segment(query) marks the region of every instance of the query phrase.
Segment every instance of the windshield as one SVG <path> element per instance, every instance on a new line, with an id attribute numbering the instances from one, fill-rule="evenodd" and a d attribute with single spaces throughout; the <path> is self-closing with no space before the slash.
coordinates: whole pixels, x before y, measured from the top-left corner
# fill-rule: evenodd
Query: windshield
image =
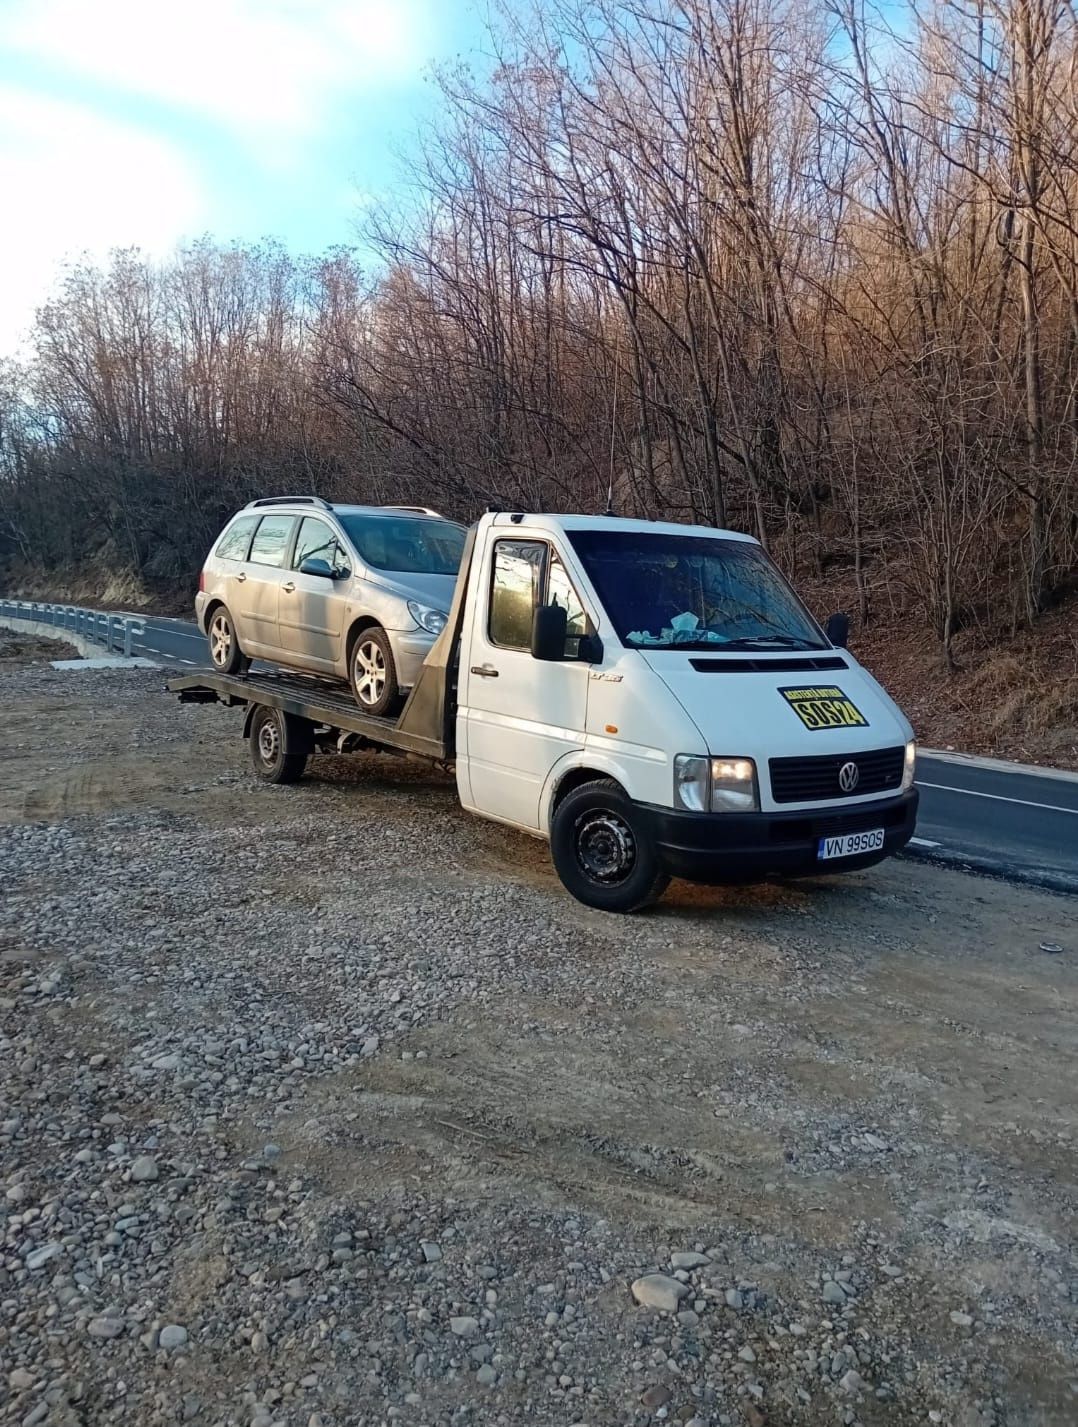
<path id="1" fill-rule="evenodd" d="M 365 564 L 375 569 L 403 573 L 456 575 L 461 561 L 466 533 L 464 527 L 443 519 L 373 513 L 338 513 L 338 517 Z"/>
<path id="2" fill-rule="evenodd" d="M 633 648 L 826 648 L 817 626 L 764 552 L 756 544 L 713 537 L 610 530 L 568 531 L 570 539 L 622 643 Z"/>

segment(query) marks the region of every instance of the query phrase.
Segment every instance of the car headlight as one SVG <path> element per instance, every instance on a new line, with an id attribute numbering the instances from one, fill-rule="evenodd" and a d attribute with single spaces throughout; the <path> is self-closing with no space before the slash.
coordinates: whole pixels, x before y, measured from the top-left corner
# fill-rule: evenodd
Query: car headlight
<path id="1" fill-rule="evenodd" d="M 905 744 L 904 768 L 901 783 L 901 791 L 907 791 L 913 786 L 916 772 L 916 742 L 912 740 Z"/>
<path id="2" fill-rule="evenodd" d="M 715 812 L 735 811 L 744 812 L 758 810 L 759 802 L 755 763 L 751 759 L 731 757 L 713 757 L 690 755 L 676 755 L 674 762 L 674 787 L 675 803 L 685 809 L 700 812 L 708 810 Z"/>
<path id="3" fill-rule="evenodd" d="M 407 609 L 417 624 L 427 632 L 436 635 L 442 631 L 448 620 L 448 615 L 444 612 L 413 601 L 407 601 Z"/>

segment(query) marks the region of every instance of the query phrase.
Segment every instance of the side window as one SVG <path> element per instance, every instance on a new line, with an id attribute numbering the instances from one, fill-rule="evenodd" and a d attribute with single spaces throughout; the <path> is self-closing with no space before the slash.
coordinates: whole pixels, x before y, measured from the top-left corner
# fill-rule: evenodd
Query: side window
<path id="1" fill-rule="evenodd" d="M 587 617 L 571 583 L 568 575 L 557 554 L 552 552 L 548 574 L 546 603 L 564 608 L 567 613 L 567 630 L 565 652 L 566 658 L 572 660 L 578 658 L 580 639 L 587 631 Z"/>
<path id="2" fill-rule="evenodd" d="M 502 540 L 495 543 L 488 629 L 491 642 L 502 647 L 530 650 L 533 613 L 537 603 L 547 548 L 543 542 Z"/>
<path id="3" fill-rule="evenodd" d="M 246 560 L 251 537 L 258 520 L 258 516 L 247 516 L 236 520 L 220 539 L 214 553 L 217 558 L 240 561 Z"/>
<path id="4" fill-rule="evenodd" d="M 282 515 L 263 516 L 254 535 L 249 558 L 250 563 L 278 567 L 283 565 L 295 517 Z"/>
<path id="5" fill-rule="evenodd" d="M 298 570 L 306 559 L 313 558 L 325 560 L 339 576 L 350 574 L 350 562 L 334 530 L 322 520 L 311 517 L 304 517 L 301 522 L 291 567 Z"/>

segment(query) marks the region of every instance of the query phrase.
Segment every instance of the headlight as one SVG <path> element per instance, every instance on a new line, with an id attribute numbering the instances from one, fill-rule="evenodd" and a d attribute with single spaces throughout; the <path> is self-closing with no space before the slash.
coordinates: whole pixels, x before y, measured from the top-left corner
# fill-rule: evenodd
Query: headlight
<path id="1" fill-rule="evenodd" d="M 688 810 L 702 812 L 708 808 L 709 782 L 709 760 L 704 756 L 676 755 L 674 762 L 674 783 L 675 803 Z"/>
<path id="2" fill-rule="evenodd" d="M 759 805 L 755 765 L 752 760 L 743 758 L 712 758 L 711 763 L 711 794 L 710 805 L 712 811 L 756 811 Z"/>
<path id="3" fill-rule="evenodd" d="M 905 754 L 904 767 L 901 785 L 901 791 L 906 791 L 912 787 L 915 779 L 916 767 L 916 742 L 912 740 L 905 745 Z"/>
<path id="4" fill-rule="evenodd" d="M 436 635 L 440 633 L 447 623 L 448 615 L 444 612 L 413 601 L 407 601 L 407 609 L 417 624 L 427 632 Z"/>
<path id="5" fill-rule="evenodd" d="M 755 764 L 751 759 L 677 755 L 674 761 L 674 788 L 675 804 L 688 810 L 697 812 L 756 811 L 759 806 Z"/>

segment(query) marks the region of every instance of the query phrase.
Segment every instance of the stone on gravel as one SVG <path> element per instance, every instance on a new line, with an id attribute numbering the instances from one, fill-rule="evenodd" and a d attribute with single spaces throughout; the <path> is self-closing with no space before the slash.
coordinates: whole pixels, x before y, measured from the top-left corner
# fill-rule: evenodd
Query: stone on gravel
<path id="1" fill-rule="evenodd" d="M 671 1392 L 666 1386 L 659 1384 L 649 1388 L 642 1394 L 641 1403 L 646 1410 L 655 1411 L 668 1403 L 671 1397 Z"/>
<path id="2" fill-rule="evenodd" d="M 712 1261 L 707 1255 L 696 1252 L 677 1252 L 672 1254 L 670 1259 L 671 1265 L 674 1269 L 690 1270 L 709 1265 Z"/>
<path id="3" fill-rule="evenodd" d="M 102 1315 L 91 1320 L 88 1325 L 87 1332 L 91 1337 L 103 1339 L 111 1339 L 120 1336 L 124 1330 L 123 1319 Z"/>
<path id="4" fill-rule="evenodd" d="M 476 1335 L 478 1331 L 478 1322 L 475 1317 L 464 1315 L 450 1317 L 450 1330 L 459 1337 L 471 1337 Z"/>
<path id="5" fill-rule="evenodd" d="M 171 1350 L 181 1347 L 188 1342 L 188 1330 L 181 1325 L 171 1324 L 162 1328 L 158 1337 L 158 1344 L 162 1349 Z"/>
<path id="6" fill-rule="evenodd" d="M 36 1270 L 42 1267 L 61 1252 L 61 1244 L 50 1242 L 30 1252 L 25 1259 L 26 1267 L 32 1271 Z"/>
<path id="7" fill-rule="evenodd" d="M 681 1299 L 689 1295 L 690 1291 L 688 1286 L 665 1274 L 653 1273 L 638 1278 L 631 1284 L 631 1292 L 638 1304 L 664 1312 L 676 1312 Z"/>
<path id="8" fill-rule="evenodd" d="M 157 1180 L 159 1176 L 159 1169 L 156 1161 L 152 1156 L 143 1155 L 136 1158 L 132 1163 L 130 1169 L 130 1178 L 136 1182 L 151 1182 Z"/>
<path id="9" fill-rule="evenodd" d="M 835 1306 L 843 1306 L 846 1302 L 846 1295 L 841 1285 L 833 1280 L 829 1280 L 824 1286 L 822 1295 L 825 1302 Z"/>

